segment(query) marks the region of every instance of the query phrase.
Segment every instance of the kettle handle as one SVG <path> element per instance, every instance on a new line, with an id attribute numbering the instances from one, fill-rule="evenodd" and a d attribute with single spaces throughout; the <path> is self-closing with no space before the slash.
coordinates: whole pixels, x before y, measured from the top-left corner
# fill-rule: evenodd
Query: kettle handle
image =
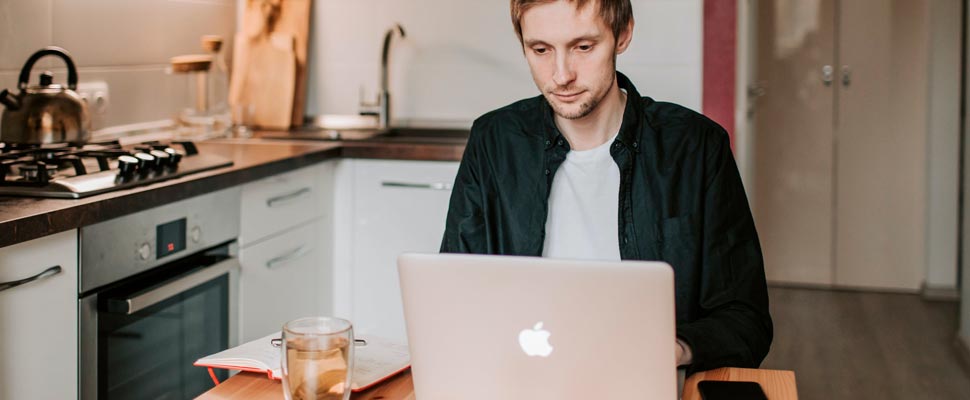
<path id="1" fill-rule="evenodd" d="M 61 47 L 53 46 L 48 46 L 33 54 L 26 62 L 21 71 L 19 78 L 18 86 L 21 90 L 25 90 L 28 85 L 31 70 L 36 61 L 43 57 L 51 55 L 57 56 L 63 60 L 67 66 L 68 72 L 68 87 L 71 91 L 76 89 L 78 80 L 77 73 L 74 63 L 67 51 Z"/>

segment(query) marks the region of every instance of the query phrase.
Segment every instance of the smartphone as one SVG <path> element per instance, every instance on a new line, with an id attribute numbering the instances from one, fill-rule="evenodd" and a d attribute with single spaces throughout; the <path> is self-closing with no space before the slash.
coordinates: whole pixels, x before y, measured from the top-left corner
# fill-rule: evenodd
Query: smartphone
<path id="1" fill-rule="evenodd" d="M 738 381 L 712 381 L 706 380 L 698 382 L 698 389 L 703 400 L 768 400 L 760 385 L 756 382 Z"/>

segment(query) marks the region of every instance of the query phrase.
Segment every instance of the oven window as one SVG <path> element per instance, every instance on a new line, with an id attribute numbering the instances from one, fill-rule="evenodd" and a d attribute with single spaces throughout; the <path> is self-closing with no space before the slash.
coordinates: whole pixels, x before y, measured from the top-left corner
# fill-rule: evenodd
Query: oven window
<path id="1" fill-rule="evenodd" d="M 205 368 L 192 366 L 193 362 L 202 357 L 228 348 L 229 278 L 227 274 L 131 315 L 99 313 L 99 399 L 192 399 L 214 386 Z M 220 382 L 228 377 L 228 371 L 216 370 Z"/>

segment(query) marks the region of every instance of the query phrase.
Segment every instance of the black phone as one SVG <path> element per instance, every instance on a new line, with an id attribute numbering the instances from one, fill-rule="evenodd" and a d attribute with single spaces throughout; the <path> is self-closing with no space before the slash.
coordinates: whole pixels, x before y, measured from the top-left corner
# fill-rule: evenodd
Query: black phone
<path id="1" fill-rule="evenodd" d="M 756 382 L 738 381 L 714 381 L 706 380 L 698 382 L 698 389 L 703 400 L 768 400 L 760 385 Z"/>

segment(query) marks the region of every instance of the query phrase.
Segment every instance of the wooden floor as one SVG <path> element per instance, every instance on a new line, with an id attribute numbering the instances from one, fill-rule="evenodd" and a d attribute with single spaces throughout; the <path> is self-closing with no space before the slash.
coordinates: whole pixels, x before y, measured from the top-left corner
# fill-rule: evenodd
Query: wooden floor
<path id="1" fill-rule="evenodd" d="M 958 302 L 929 302 L 916 295 L 855 292 L 771 287 L 769 291 L 775 331 L 772 348 L 761 368 L 795 370 L 800 399 L 970 399 L 970 369 L 963 362 L 954 343 L 957 328 Z"/>

